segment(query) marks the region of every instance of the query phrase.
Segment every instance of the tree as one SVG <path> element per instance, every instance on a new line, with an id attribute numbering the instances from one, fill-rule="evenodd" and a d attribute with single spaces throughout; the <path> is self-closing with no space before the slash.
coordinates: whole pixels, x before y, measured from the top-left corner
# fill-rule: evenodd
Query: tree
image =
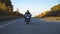
<path id="1" fill-rule="evenodd" d="M 1 10 L 6 11 L 6 7 L 5 3 L 2 3 L 0 7 L 1 7 Z"/>
<path id="2" fill-rule="evenodd" d="M 12 15 L 13 13 L 13 5 L 12 5 L 10 0 L 0 0 L 0 14 L 6 15 L 10 15 L 8 14 Z"/>
<path id="3" fill-rule="evenodd" d="M 60 4 L 57 5 L 51 8 L 51 11 L 56 11 L 60 10 Z"/>
<path id="4" fill-rule="evenodd" d="M 9 15 L 13 15 L 13 11 L 11 7 L 9 6 L 8 5 L 7 10 L 9 14 Z"/>
<path id="5" fill-rule="evenodd" d="M 48 17 L 52 17 L 52 16 L 56 17 L 60 16 L 60 4 L 53 6 L 50 11 L 45 15 Z"/>

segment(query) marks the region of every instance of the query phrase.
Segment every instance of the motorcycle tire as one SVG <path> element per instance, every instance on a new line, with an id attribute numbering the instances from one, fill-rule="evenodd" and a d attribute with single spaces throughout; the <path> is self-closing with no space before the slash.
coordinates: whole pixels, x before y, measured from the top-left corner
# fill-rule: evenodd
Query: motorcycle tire
<path id="1" fill-rule="evenodd" d="M 29 24 L 29 22 L 25 22 L 28 24 Z"/>

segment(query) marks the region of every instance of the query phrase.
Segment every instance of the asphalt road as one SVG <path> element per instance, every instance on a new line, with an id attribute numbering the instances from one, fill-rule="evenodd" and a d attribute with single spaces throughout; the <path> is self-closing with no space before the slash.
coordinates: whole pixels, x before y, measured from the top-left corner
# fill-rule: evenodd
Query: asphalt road
<path id="1" fill-rule="evenodd" d="M 3 23 L 1 24 L 0 25 L 0 34 L 60 34 L 60 22 L 55 22 L 51 21 L 53 22 L 50 21 L 50 22 L 42 20 L 43 19 L 32 18 L 30 24 L 28 25 L 24 22 L 24 18 L 20 18 L 18 19 L 12 20 L 1 22 L 0 23 Z"/>

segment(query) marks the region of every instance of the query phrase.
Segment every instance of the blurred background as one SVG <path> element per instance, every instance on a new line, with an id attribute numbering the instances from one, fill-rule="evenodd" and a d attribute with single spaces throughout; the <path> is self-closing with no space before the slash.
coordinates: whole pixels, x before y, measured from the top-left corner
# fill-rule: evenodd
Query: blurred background
<path id="1" fill-rule="evenodd" d="M 32 15 L 32 17 L 38 17 L 36 18 L 47 17 L 60 17 L 60 0 L 0 0 L 0 20 L 9 19 L 13 18 L 24 17 L 24 14 L 28 9 Z"/>

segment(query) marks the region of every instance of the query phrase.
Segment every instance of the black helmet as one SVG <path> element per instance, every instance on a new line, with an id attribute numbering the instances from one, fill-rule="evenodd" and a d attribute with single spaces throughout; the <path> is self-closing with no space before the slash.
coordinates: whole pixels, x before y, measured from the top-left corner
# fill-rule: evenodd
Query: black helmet
<path id="1" fill-rule="evenodd" d="M 27 13 L 29 13 L 29 10 L 27 10 Z"/>

